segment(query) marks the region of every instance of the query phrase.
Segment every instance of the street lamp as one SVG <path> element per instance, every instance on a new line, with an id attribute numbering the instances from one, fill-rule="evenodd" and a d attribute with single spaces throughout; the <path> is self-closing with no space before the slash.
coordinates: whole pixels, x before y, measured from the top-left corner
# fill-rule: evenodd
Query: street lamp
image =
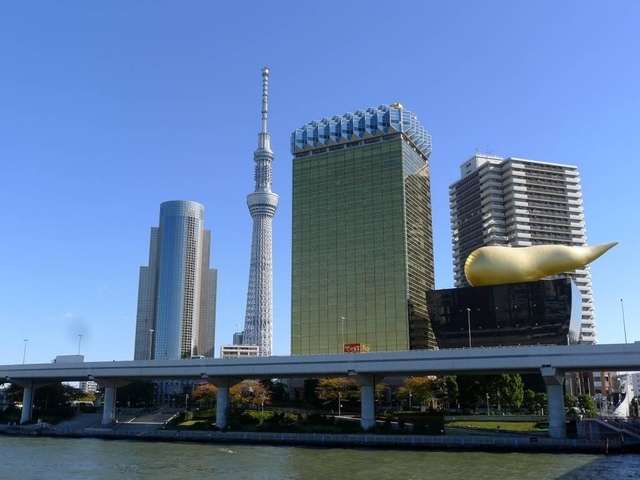
<path id="1" fill-rule="evenodd" d="M 343 316 L 341 316 L 341 323 L 342 341 L 342 353 L 344 353 L 345 335 L 344 331 L 345 327 L 345 317 Z"/>
<path id="2" fill-rule="evenodd" d="M 626 325 L 625 321 L 624 308 L 623 299 L 621 299 L 620 302 L 621 302 L 622 316 L 624 332 L 625 345 L 627 342 Z"/>
<path id="3" fill-rule="evenodd" d="M 490 413 L 489 398 L 490 398 L 488 393 L 486 393 L 486 397 L 487 411 L 487 415 L 488 417 Z"/>
<path id="4" fill-rule="evenodd" d="M 410 390 L 409 395 L 409 410 L 413 409 L 412 408 L 412 393 Z"/>
<path id="5" fill-rule="evenodd" d="M 152 360 L 153 358 L 153 337 L 154 329 L 149 329 L 150 333 L 150 342 L 149 355 L 149 359 Z"/>
<path id="6" fill-rule="evenodd" d="M 338 405 L 338 416 L 341 416 L 341 392 L 339 392 L 338 395 L 339 402 Z"/>
<path id="7" fill-rule="evenodd" d="M 186 394 L 185 397 L 185 413 L 188 409 L 188 404 L 189 394 Z"/>
<path id="8" fill-rule="evenodd" d="M 23 359 L 23 362 L 21 363 L 25 364 L 26 356 L 26 351 L 28 339 L 24 339 L 23 341 L 24 341 Z"/>
<path id="9" fill-rule="evenodd" d="M 471 309 L 469 308 L 467 308 L 468 326 L 468 330 L 469 348 L 473 347 L 472 346 L 471 337 L 471 330 L 470 317 L 470 313 Z"/>

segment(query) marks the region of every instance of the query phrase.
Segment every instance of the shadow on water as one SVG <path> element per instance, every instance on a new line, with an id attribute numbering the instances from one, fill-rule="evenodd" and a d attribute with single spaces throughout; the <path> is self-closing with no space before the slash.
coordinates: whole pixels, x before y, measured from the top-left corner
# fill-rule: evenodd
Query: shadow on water
<path id="1" fill-rule="evenodd" d="M 586 464 L 578 468 L 557 478 L 564 480 L 591 480 L 614 479 L 619 480 L 640 478 L 640 455 L 636 454 L 630 454 L 626 455 L 595 456 L 593 460 Z"/>

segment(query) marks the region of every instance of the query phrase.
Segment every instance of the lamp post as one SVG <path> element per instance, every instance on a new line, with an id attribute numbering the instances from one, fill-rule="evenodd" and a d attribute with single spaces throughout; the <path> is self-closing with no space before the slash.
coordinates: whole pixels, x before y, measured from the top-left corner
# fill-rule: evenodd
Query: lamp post
<path id="1" fill-rule="evenodd" d="M 341 327 L 342 349 L 342 353 L 344 353 L 345 335 L 344 331 L 345 325 L 345 317 L 343 316 L 341 316 Z"/>
<path id="2" fill-rule="evenodd" d="M 625 321 L 624 308 L 623 299 L 621 299 L 620 302 L 621 302 L 622 316 L 624 332 L 625 345 L 627 342 L 626 324 Z"/>
<path id="3" fill-rule="evenodd" d="M 410 390 L 409 395 L 409 410 L 413 409 L 412 408 L 412 393 Z"/>
<path id="4" fill-rule="evenodd" d="M 338 392 L 338 401 L 339 399 L 338 406 L 338 416 L 341 416 L 341 396 L 342 398 L 341 393 L 342 392 Z"/>
<path id="5" fill-rule="evenodd" d="M 24 341 L 23 359 L 23 362 L 21 363 L 25 364 L 26 356 L 26 351 L 28 339 L 24 339 L 23 341 Z"/>
<path id="6" fill-rule="evenodd" d="M 149 329 L 150 333 L 150 341 L 149 354 L 149 358 L 150 360 L 153 359 L 153 337 L 154 329 Z"/>
<path id="7" fill-rule="evenodd" d="M 489 402 L 489 398 L 490 398 L 488 393 L 486 393 L 487 412 L 487 416 L 491 415 L 490 414 L 489 410 L 490 410 Z"/>
<path id="8" fill-rule="evenodd" d="M 468 330 L 469 348 L 473 347 L 472 346 L 471 337 L 471 330 L 470 317 L 470 313 L 471 309 L 469 308 L 467 308 L 468 326 Z"/>
<path id="9" fill-rule="evenodd" d="M 78 356 L 80 356 L 81 347 L 81 343 L 83 335 L 82 334 L 78 334 L 79 339 L 78 346 Z"/>
<path id="10" fill-rule="evenodd" d="M 189 394 L 186 394 L 185 397 L 185 413 L 188 409 L 188 404 Z"/>

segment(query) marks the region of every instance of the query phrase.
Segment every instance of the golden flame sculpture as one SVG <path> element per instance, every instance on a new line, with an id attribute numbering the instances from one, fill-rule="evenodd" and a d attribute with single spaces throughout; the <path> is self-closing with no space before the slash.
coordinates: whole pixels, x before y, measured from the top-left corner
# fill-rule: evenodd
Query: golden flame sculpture
<path id="1" fill-rule="evenodd" d="M 465 263 L 465 274 L 470 286 L 481 286 L 536 281 L 545 277 L 570 271 L 584 266 L 598 258 L 619 242 L 612 242 L 591 246 L 576 247 L 557 245 L 541 245 L 526 247 L 514 247 L 492 246 L 481 247 L 470 254 Z"/>

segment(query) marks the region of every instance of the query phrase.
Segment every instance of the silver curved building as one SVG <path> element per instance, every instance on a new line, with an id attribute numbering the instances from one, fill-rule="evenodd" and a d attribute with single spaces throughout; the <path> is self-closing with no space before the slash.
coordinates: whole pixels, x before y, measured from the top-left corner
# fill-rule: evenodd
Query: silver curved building
<path id="1" fill-rule="evenodd" d="M 151 233 L 149 267 L 141 267 L 140 274 L 136 333 L 134 359 L 177 359 L 195 356 L 214 357 L 217 270 L 209 268 L 211 231 L 204 229 L 204 205 L 190 201 L 169 201 L 161 204 L 159 227 L 153 227 Z"/>
<path id="2" fill-rule="evenodd" d="M 271 163 L 275 159 L 270 147 L 270 136 L 267 130 L 268 102 L 268 68 L 262 68 L 262 129 L 258 137 L 258 149 L 254 152 L 255 170 L 255 191 L 247 196 L 247 202 L 253 221 L 251 256 L 245 322 L 243 336 L 243 345 L 258 345 L 260 356 L 270 356 L 272 351 L 273 321 L 273 290 L 272 221 L 278 205 L 278 195 L 271 191 L 272 177 Z"/>

